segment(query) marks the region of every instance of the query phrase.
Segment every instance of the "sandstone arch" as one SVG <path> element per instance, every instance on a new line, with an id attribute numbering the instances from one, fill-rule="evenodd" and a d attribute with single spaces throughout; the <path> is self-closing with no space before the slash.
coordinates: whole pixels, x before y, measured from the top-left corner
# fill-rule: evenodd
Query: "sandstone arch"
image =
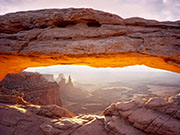
<path id="1" fill-rule="evenodd" d="M 116 15 L 91 9 L 75 9 L 71 8 L 69 9 L 50 9 L 33 11 L 12 13 L 0 16 L 0 69 L 0 81 L 8 73 L 14 73 L 19 72 L 28 67 L 32 67 L 62 64 L 79 64 L 88 65 L 96 67 L 121 67 L 130 65 L 141 64 L 156 68 L 163 69 L 180 73 L 180 21 L 172 22 L 160 22 L 153 20 L 147 20 L 140 18 L 135 18 L 123 19 Z"/>

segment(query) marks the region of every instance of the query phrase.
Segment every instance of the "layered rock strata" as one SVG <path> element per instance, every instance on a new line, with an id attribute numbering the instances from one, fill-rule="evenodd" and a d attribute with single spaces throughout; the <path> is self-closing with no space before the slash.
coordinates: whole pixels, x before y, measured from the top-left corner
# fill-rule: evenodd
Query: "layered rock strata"
<path id="1" fill-rule="evenodd" d="M 83 64 L 98 67 L 120 67 L 138 64 L 143 64 L 151 67 L 169 70 L 180 73 L 180 21 L 172 22 L 160 22 L 153 20 L 148 20 L 141 18 L 132 18 L 124 19 L 116 15 L 91 9 L 78 9 L 71 8 L 67 9 L 49 9 L 23 12 L 11 13 L 1 16 L 0 17 L 0 63 L 1 71 L 0 75 L 1 79 L 8 73 L 19 72 L 28 67 L 32 67 L 62 64 Z"/>
<path id="2" fill-rule="evenodd" d="M 176 135 L 180 134 L 180 114 L 179 116 L 180 109 L 179 107 L 180 103 L 180 94 L 177 95 L 166 99 L 158 98 L 152 98 L 148 100 L 136 100 L 128 102 L 121 102 L 114 104 L 113 104 L 104 111 L 104 115 L 106 116 L 106 129 L 113 134 L 117 135 L 121 134 L 134 135 L 138 134 L 139 135 L 143 134 L 162 135 L 162 134 L 167 135 Z"/>
<path id="3" fill-rule="evenodd" d="M 29 102 L 30 103 L 40 105 L 44 105 L 55 104 L 61 106 L 61 99 L 59 89 L 59 85 L 55 82 L 50 82 L 44 78 L 44 76 L 38 73 L 26 72 L 22 72 L 18 74 L 8 74 L 0 83 L 0 102 L 16 104 L 17 103 L 21 103 L 25 104 L 26 103 L 25 101 Z"/>
<path id="4" fill-rule="evenodd" d="M 178 95 L 164 99 L 160 98 L 156 98 L 141 100 L 137 100 L 126 102 L 120 102 L 113 104 L 105 110 L 103 116 L 91 115 L 84 115 L 74 116 L 74 114 L 67 111 L 67 110 L 57 106 L 45 106 L 41 107 L 36 105 L 14 105 L 0 104 L 0 133 L 4 135 L 29 135 L 33 134 L 44 135 L 104 135 L 160 135 L 180 135 L 180 107 L 179 109 L 180 101 L 180 93 Z"/>

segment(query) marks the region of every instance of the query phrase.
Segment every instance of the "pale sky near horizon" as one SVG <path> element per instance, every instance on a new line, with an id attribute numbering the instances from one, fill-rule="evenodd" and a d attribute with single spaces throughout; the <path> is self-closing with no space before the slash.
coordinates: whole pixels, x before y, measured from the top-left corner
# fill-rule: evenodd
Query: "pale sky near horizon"
<path id="1" fill-rule="evenodd" d="M 108 12 L 116 14 L 124 18 L 133 17 L 142 17 L 148 19 L 154 19 L 162 21 L 173 20 L 171 21 L 180 20 L 180 0 L 0 0 L 0 15 L 2 15 L 10 12 L 23 11 L 40 9 L 49 8 L 67 8 L 71 7 L 78 8 L 91 8 Z"/>
<path id="2" fill-rule="evenodd" d="M 166 78 L 167 76 L 170 80 L 172 80 L 178 77 L 180 80 L 180 76 L 179 74 L 164 70 L 151 68 L 143 65 L 139 65 L 129 66 L 121 68 L 96 68 L 87 66 L 73 65 L 56 65 L 52 66 L 35 68 L 29 68 L 24 71 L 34 72 L 38 72 L 42 74 L 53 74 L 57 77 L 59 74 L 63 73 L 66 78 L 70 75 L 71 75 L 72 79 L 80 82 L 87 83 L 95 83 L 106 82 L 111 80 L 115 81 L 120 80 L 127 80 L 151 78 L 152 78 L 153 76 L 154 80 L 158 78 L 162 75 Z M 168 77 L 172 77 L 172 79 L 171 79 Z"/>

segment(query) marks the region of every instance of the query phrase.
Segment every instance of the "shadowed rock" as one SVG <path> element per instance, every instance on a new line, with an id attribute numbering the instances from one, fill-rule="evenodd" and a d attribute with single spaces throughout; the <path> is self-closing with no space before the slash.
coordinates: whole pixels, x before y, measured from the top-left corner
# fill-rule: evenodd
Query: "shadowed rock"
<path id="1" fill-rule="evenodd" d="M 86 135 L 122 135 L 161 135 L 176 135 L 180 134 L 180 119 L 179 114 L 180 110 L 179 106 L 180 100 L 180 95 L 178 95 L 164 99 L 157 99 L 135 100 L 127 102 L 121 102 L 115 103 L 108 107 L 104 112 L 104 116 L 92 115 L 83 115 L 75 116 L 74 114 L 63 108 L 55 105 L 42 106 L 32 105 L 14 105 L 0 104 L 0 133 L 4 135 L 31 135 L 36 134 L 41 135 Z"/>

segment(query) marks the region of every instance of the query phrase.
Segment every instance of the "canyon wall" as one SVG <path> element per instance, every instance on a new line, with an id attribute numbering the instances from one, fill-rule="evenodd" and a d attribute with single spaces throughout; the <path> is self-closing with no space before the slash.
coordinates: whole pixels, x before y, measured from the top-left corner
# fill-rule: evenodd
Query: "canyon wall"
<path id="1" fill-rule="evenodd" d="M 18 74 L 8 74 L 0 83 L 0 98 L 1 102 L 11 103 L 15 103 L 19 101 L 17 101 L 18 96 L 23 98 L 26 101 L 30 103 L 40 105 L 44 105 L 55 104 L 61 106 L 61 99 L 59 89 L 59 85 L 55 82 L 47 82 L 49 81 L 45 79 L 44 76 L 38 73 L 26 72 L 22 72 Z"/>

